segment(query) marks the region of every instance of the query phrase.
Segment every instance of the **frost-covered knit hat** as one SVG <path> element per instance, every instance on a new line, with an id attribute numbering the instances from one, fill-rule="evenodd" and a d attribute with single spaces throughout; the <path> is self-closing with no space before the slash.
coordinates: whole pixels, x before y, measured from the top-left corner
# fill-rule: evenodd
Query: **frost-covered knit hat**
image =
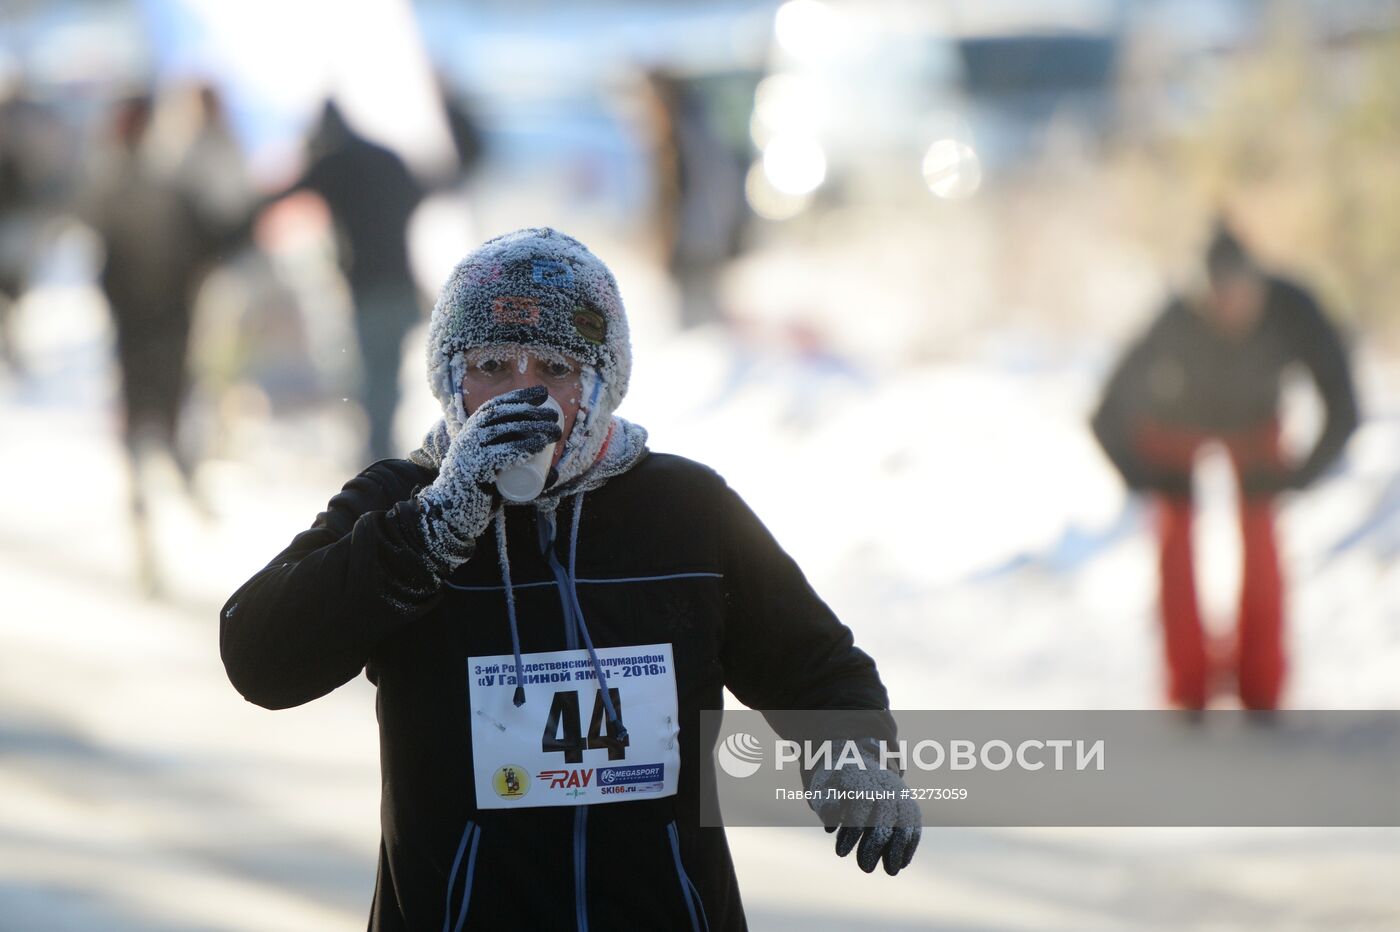
<path id="1" fill-rule="evenodd" d="M 557 351 L 582 362 L 580 410 L 559 465 L 561 484 L 588 467 L 605 443 L 611 415 L 625 395 L 631 371 L 630 334 L 616 280 L 604 263 L 579 241 L 550 227 L 523 229 L 490 239 L 464 258 L 453 270 L 432 312 L 427 339 L 427 364 L 430 387 L 442 407 L 449 435 L 455 435 L 467 418 L 460 391 L 468 351 L 484 346 L 510 344 Z"/>
<path id="2" fill-rule="evenodd" d="M 604 263 L 576 239 L 550 228 L 528 228 L 491 239 L 464 258 L 453 270 L 433 310 L 428 331 L 427 362 L 430 386 L 445 415 L 429 432 L 409 460 L 435 469 L 467 419 L 461 389 L 469 354 L 480 348 L 503 345 L 564 354 L 581 362 L 579 410 L 558 462 L 558 478 L 533 504 L 536 509 L 554 511 L 563 496 L 573 497 L 568 576 L 573 609 L 565 609 L 565 623 L 576 625 L 599 680 L 605 679 L 578 600 L 574 561 L 585 494 L 634 466 L 646 453 L 646 430 L 612 414 L 626 393 L 631 367 L 631 349 L 626 317 L 616 281 Z M 505 502 L 494 513 L 496 538 L 518 683 L 523 683 L 522 658 L 506 538 Z M 625 735 L 625 729 L 607 692 L 602 699 L 615 734 Z M 518 706 L 526 701 L 523 686 L 518 685 L 513 702 Z"/>

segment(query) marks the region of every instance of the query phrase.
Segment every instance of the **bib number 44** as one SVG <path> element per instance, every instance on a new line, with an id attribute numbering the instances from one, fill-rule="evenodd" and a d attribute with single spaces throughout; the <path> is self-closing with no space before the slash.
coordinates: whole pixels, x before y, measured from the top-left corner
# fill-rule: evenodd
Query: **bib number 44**
<path id="1" fill-rule="evenodd" d="M 625 734 L 619 739 L 606 715 L 601 688 L 596 691 L 587 735 L 582 735 L 579 693 L 574 690 L 561 690 L 554 693 L 541 741 L 541 750 L 546 753 L 563 752 L 565 763 L 582 764 L 584 750 L 607 749 L 609 761 L 624 759 L 629 740 Z M 623 708 L 618 688 L 608 688 L 608 694 L 617 715 L 618 725 L 622 724 Z"/>

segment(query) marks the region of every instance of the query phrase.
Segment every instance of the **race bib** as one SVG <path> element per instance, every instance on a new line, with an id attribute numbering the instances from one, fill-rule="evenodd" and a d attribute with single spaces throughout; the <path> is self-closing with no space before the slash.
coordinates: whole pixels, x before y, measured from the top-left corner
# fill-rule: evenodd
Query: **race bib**
<path id="1" fill-rule="evenodd" d="M 602 648 L 596 651 L 605 680 L 601 684 L 585 649 L 523 654 L 524 705 L 514 706 L 516 672 L 513 654 L 473 658 L 467 660 L 477 808 L 488 809 L 596 804 L 675 795 L 679 773 L 677 696 L 671 644 Z M 602 691 L 605 687 L 627 735 L 620 737 L 606 712 Z"/>

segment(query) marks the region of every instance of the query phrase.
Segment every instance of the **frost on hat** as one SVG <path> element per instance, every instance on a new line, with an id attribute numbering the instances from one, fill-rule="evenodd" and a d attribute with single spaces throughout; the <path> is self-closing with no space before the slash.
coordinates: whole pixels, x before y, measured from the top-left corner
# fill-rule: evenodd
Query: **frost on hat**
<path id="1" fill-rule="evenodd" d="M 441 293 L 430 318 L 427 345 L 427 365 L 430 388 L 442 407 L 449 432 L 454 436 L 466 419 L 460 392 L 467 351 L 483 346 L 509 344 L 551 348 L 585 364 L 580 412 L 573 434 L 566 442 L 566 453 L 588 465 L 588 456 L 603 444 L 609 418 L 626 393 L 631 367 L 630 339 L 624 309 L 615 278 L 603 262 L 579 241 L 550 227 L 523 229 L 490 239 L 458 262 Z M 561 458 L 560 473 L 572 472 Z"/>

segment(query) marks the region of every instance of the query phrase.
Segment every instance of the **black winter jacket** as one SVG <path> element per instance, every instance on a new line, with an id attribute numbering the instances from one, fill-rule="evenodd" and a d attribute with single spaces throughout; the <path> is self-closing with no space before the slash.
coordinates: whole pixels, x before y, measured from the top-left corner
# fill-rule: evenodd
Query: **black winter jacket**
<path id="1" fill-rule="evenodd" d="M 723 829 L 699 827 L 701 767 L 710 767 L 716 734 L 700 734 L 700 710 L 721 708 L 726 685 L 744 704 L 760 709 L 886 709 L 888 699 L 875 667 L 742 500 L 709 468 L 678 456 L 648 453 L 630 470 L 584 496 L 577 543 L 575 586 L 596 647 L 671 643 L 674 660 L 682 755 L 677 795 L 569 808 L 483 809 L 475 801 L 466 658 L 512 652 L 494 534 L 478 537 L 474 556 L 439 584 L 424 560 L 413 491 L 435 478 L 432 471 L 403 460 L 380 461 L 349 482 L 312 526 L 232 596 L 221 614 L 221 650 L 230 679 L 246 698 L 268 708 L 286 708 L 317 698 L 365 671 L 378 688 L 382 781 L 382 841 L 370 930 L 515 929 L 743 929 L 744 916 Z M 574 648 L 564 599 L 573 498 L 547 518 L 530 506 L 507 508 L 508 553 L 522 648 L 526 653 Z"/>
<path id="2" fill-rule="evenodd" d="M 1282 374 L 1289 365 L 1302 364 L 1314 381 L 1327 412 L 1324 427 L 1313 448 L 1292 471 L 1291 484 L 1299 488 L 1314 481 L 1338 456 L 1360 420 L 1349 363 L 1342 340 L 1308 291 L 1284 279 L 1269 276 L 1261 319 L 1249 333 L 1236 339 L 1223 335 L 1182 298 L 1173 299 L 1119 361 L 1106 385 L 1091 426 L 1106 453 L 1131 487 L 1152 487 L 1153 464 L 1143 461 L 1133 442 L 1136 431 L 1147 423 L 1220 435 L 1261 427 L 1278 416 Z"/>

